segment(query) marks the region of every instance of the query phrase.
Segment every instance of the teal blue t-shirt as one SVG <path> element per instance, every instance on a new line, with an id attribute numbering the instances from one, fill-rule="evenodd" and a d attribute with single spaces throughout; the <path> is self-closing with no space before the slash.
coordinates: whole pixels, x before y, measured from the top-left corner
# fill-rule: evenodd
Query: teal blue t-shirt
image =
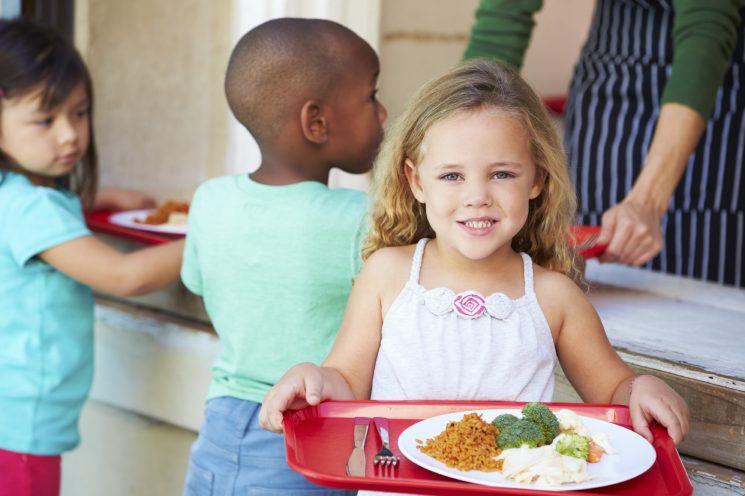
<path id="1" fill-rule="evenodd" d="M 90 234 L 84 222 L 79 199 L 69 192 L 33 185 L 22 175 L 0 171 L 0 448 L 29 454 L 56 455 L 73 448 L 79 443 L 78 422 L 79 414 L 91 386 L 93 361 L 92 341 L 93 301 L 90 289 L 70 278 L 35 256 L 41 252 L 56 245 Z"/>
<path id="2" fill-rule="evenodd" d="M 292 366 L 303 361 L 320 363 L 328 353 L 338 331 L 354 277 L 360 268 L 360 239 L 367 206 L 366 195 L 360 191 L 330 188 L 319 182 L 306 182 L 285 186 L 269 186 L 254 182 L 245 174 L 213 179 L 200 186 L 194 196 L 189 213 L 189 227 L 181 272 L 183 283 L 194 293 L 203 296 L 206 309 L 223 347 L 212 369 L 212 382 L 208 397 L 229 396 L 261 403 L 268 389 Z"/>

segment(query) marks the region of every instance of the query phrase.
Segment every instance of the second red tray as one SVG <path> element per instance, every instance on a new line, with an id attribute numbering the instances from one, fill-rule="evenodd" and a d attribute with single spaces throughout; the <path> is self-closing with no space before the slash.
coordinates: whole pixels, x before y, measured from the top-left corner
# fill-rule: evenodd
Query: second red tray
<path id="1" fill-rule="evenodd" d="M 486 486 L 459 481 L 433 473 L 412 463 L 403 457 L 399 468 L 392 472 L 373 467 L 372 459 L 380 447 L 380 441 L 371 423 L 365 448 L 367 464 L 365 477 L 353 477 L 345 475 L 345 464 L 353 445 L 354 417 L 387 417 L 389 421 L 391 444 L 395 454 L 401 456 L 397 449 L 398 437 L 407 427 L 425 418 L 452 412 L 474 410 L 508 408 L 520 408 L 524 403 L 502 402 L 460 402 L 424 401 L 390 402 L 367 401 L 331 402 L 286 413 L 284 420 L 285 439 L 288 465 L 316 484 L 337 488 L 373 490 L 438 495 L 462 494 L 467 495 L 519 494 L 542 495 L 574 494 L 591 495 L 631 495 L 686 496 L 692 494 L 692 487 L 673 442 L 662 428 L 653 425 L 654 443 L 657 457 L 653 466 L 640 476 L 622 483 L 586 491 L 560 492 L 542 490 L 538 487 L 524 490 Z M 624 406 L 565 403 L 548 403 L 552 409 L 568 408 L 580 415 L 596 418 L 627 427 L 631 424 L 628 408 Z"/>
<path id="2" fill-rule="evenodd" d="M 85 218 L 88 226 L 92 231 L 99 232 L 115 236 L 145 244 L 160 244 L 169 242 L 184 237 L 181 235 L 170 235 L 150 232 L 134 229 L 113 224 L 108 220 L 112 212 L 108 211 L 94 211 L 86 214 Z"/>
<path id="3" fill-rule="evenodd" d="M 603 254 L 607 246 L 602 244 L 596 244 L 595 241 L 600 234 L 601 228 L 598 226 L 574 225 L 576 226 L 571 226 L 569 239 L 570 245 L 576 248 L 580 247 L 579 255 L 585 259 L 595 258 Z"/>

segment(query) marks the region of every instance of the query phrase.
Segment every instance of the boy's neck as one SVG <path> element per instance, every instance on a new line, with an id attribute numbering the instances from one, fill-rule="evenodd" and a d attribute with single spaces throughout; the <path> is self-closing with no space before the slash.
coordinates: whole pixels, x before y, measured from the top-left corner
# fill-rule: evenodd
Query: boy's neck
<path id="1" fill-rule="evenodd" d="M 319 164 L 315 164 L 311 161 L 300 163 L 264 158 L 258 169 L 249 175 L 252 180 L 261 184 L 277 186 L 295 184 L 308 181 L 317 182 L 324 184 L 328 184 L 330 167 Z"/>

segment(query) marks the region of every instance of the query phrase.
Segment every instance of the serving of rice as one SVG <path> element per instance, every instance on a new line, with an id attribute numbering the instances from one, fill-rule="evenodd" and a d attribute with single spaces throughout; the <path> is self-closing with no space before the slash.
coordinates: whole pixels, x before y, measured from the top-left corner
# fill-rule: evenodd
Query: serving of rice
<path id="1" fill-rule="evenodd" d="M 450 467 L 460 470 L 476 470 L 488 472 L 501 471 L 503 460 L 494 460 L 502 451 L 496 446 L 497 427 L 485 421 L 476 413 L 464 414 L 463 420 L 449 422 L 443 432 L 432 438 L 427 439 L 424 444 L 416 447 L 422 452 L 432 457 Z"/>

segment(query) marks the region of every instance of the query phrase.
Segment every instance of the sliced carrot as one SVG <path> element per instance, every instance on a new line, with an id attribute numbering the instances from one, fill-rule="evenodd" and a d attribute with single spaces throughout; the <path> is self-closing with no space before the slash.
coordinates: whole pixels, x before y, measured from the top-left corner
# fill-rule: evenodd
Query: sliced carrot
<path id="1" fill-rule="evenodd" d="M 587 462 L 591 463 L 595 463 L 599 462 L 605 451 L 598 445 L 590 440 L 589 446 L 589 450 L 587 458 Z"/>

